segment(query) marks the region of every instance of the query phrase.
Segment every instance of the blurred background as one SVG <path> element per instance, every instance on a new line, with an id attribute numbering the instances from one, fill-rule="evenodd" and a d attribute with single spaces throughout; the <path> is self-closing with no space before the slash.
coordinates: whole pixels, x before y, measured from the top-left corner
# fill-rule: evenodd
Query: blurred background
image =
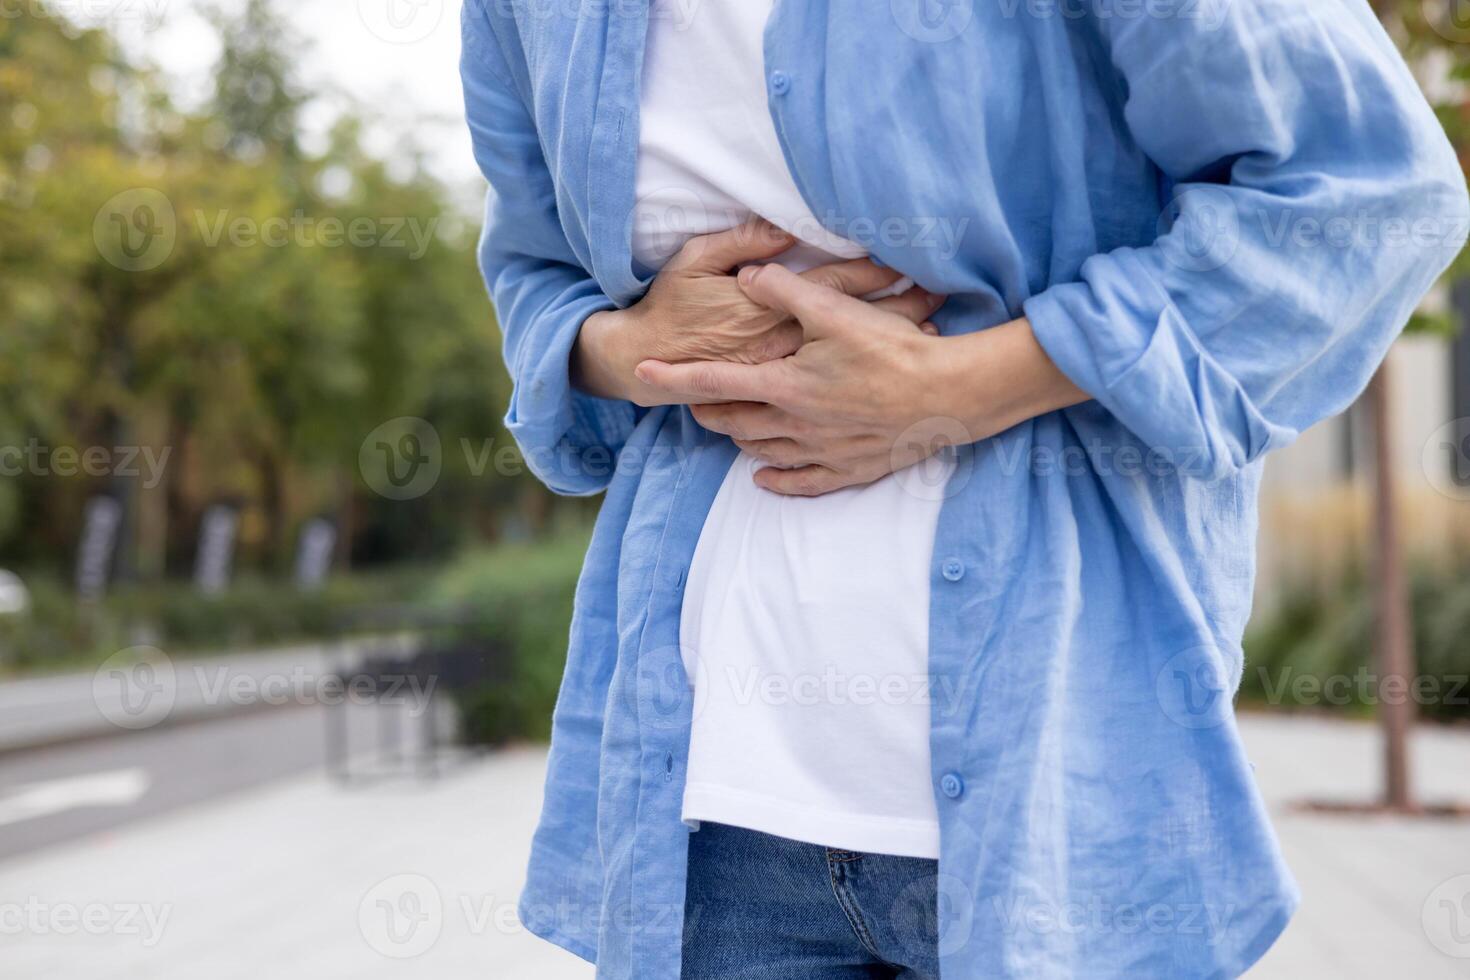
<path id="1" fill-rule="evenodd" d="M 551 498 L 529 475 L 499 421 L 509 388 L 473 252 L 482 194 L 460 112 L 457 0 L 13 0 L 0 5 L 0 978 L 591 977 L 590 967 L 524 933 L 513 915 L 535 819 L 575 577 L 598 502 Z M 1362 401 L 1270 460 L 1263 499 L 1258 596 L 1239 705 L 1242 731 L 1306 904 L 1253 977 L 1470 977 L 1470 329 L 1470 292 L 1452 274 L 1421 311 Z M 1459 146 L 1470 146 L 1470 21 L 1456 0 L 1375 3 Z"/>

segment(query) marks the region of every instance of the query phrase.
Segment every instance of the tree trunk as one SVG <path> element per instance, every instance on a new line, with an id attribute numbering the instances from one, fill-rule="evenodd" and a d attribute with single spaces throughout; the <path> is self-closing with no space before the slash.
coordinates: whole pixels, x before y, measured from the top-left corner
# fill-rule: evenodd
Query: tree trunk
<path id="1" fill-rule="evenodd" d="M 1392 400 L 1391 357 L 1380 366 L 1367 390 L 1367 406 L 1370 414 L 1374 446 L 1375 477 L 1374 526 L 1375 551 L 1374 574 L 1376 625 L 1375 647 L 1379 673 L 1379 714 L 1384 736 L 1385 764 L 1385 806 L 1397 812 L 1411 812 L 1418 809 L 1412 792 L 1408 744 L 1414 717 L 1414 702 L 1411 694 L 1414 677 L 1412 625 L 1407 583 L 1403 564 L 1397 497 Z"/>
<path id="2" fill-rule="evenodd" d="M 288 509 L 286 479 L 281 461 L 277 458 L 273 446 L 262 446 L 257 453 L 257 471 L 260 481 L 260 502 L 265 525 L 264 540 L 264 566 L 274 572 L 290 571 L 291 566 L 291 549 L 287 537 Z"/>
<path id="3" fill-rule="evenodd" d="M 141 446 L 148 449 L 162 465 L 162 473 L 151 473 L 141 456 L 136 465 L 139 474 L 133 478 L 138 485 L 135 545 L 136 569 L 139 579 L 145 582 L 157 582 L 164 578 L 166 565 L 168 518 L 168 470 L 172 463 L 170 445 L 171 424 L 166 414 L 155 410 L 143 410 L 143 419 L 138 428 Z M 159 483 L 150 486 L 147 481 L 153 477 L 159 477 Z"/>

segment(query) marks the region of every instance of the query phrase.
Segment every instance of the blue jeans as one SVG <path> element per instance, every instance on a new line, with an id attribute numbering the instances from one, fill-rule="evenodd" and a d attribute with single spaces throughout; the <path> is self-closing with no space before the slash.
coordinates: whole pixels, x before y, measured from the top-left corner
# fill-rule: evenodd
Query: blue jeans
<path id="1" fill-rule="evenodd" d="M 683 980 L 871 980 L 891 978 L 938 980 L 937 928 L 937 861 L 839 850 L 705 821 L 690 837 L 682 968 Z"/>

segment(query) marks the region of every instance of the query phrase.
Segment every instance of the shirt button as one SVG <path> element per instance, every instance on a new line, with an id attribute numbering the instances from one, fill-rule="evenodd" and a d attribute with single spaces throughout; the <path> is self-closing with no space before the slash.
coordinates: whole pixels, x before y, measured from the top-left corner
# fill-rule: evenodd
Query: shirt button
<path id="1" fill-rule="evenodd" d="M 785 73 L 779 70 L 773 72 L 770 77 L 770 84 L 772 92 L 778 96 L 786 94 L 789 91 L 791 82 L 789 76 Z"/>
<path id="2" fill-rule="evenodd" d="M 948 558 L 942 563 L 941 572 L 944 578 L 951 582 L 958 582 L 964 577 L 966 569 L 964 563 L 957 558 Z"/>
<path id="3" fill-rule="evenodd" d="M 957 773 L 951 772 L 943 775 L 940 782 L 940 787 L 945 796 L 951 799 L 956 799 L 962 795 L 964 790 L 964 782 Z"/>

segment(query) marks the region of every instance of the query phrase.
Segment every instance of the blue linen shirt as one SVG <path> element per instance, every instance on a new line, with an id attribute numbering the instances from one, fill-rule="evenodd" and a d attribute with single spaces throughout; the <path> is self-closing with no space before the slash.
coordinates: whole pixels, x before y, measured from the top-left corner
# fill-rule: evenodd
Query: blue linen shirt
<path id="1" fill-rule="evenodd" d="M 936 536 L 931 575 L 932 773 L 943 835 L 938 886 L 944 977 L 1230 977 L 1244 971 L 1280 933 L 1298 900 L 1238 738 L 1230 702 L 1242 671 L 1241 637 L 1250 608 L 1261 456 L 1354 400 L 1422 295 L 1463 244 L 1469 204 L 1456 159 L 1406 67 L 1362 0 L 1089 0 L 1082 3 L 778 0 L 764 38 L 769 109 L 796 185 L 821 223 L 950 301 L 935 319 L 946 334 L 982 329 L 1026 315 L 1055 363 L 1096 400 L 1042 416 L 960 451 Z M 678 978 L 688 830 L 679 820 L 693 699 L 678 651 L 682 586 L 704 518 L 736 450 L 678 407 L 647 410 L 574 392 L 567 361 L 580 324 L 591 312 L 635 303 L 650 281 L 629 252 L 647 0 L 466 0 L 462 72 L 476 158 L 490 185 L 480 262 L 498 313 L 514 388 L 506 422 L 536 474 L 558 493 L 606 494 L 579 584 L 545 794 L 520 914 L 528 929 L 598 964 L 600 978 Z"/>

